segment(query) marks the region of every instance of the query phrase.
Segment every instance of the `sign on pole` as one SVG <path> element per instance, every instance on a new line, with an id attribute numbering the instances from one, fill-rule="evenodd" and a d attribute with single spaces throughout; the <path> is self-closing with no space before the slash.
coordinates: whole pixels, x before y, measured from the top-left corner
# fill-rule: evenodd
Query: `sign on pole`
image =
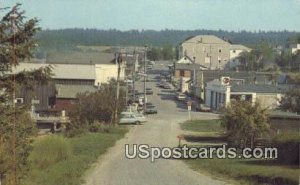
<path id="1" fill-rule="evenodd" d="M 188 112 L 189 120 L 191 120 L 191 112 L 190 114 L 191 110 L 192 103 L 193 102 L 189 101 L 187 103 Z"/>

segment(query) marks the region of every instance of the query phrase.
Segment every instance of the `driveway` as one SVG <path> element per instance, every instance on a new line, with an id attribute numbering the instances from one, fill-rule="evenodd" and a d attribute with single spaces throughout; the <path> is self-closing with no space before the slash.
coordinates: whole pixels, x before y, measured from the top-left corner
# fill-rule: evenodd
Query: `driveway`
<path id="1" fill-rule="evenodd" d="M 175 147 L 179 144 L 176 136 L 182 133 L 178 123 L 182 122 L 188 119 L 188 114 L 186 110 L 186 106 L 182 103 L 179 103 L 174 100 L 170 90 L 163 90 L 155 87 L 155 82 L 147 82 L 147 87 L 152 87 L 154 91 L 154 95 L 148 96 L 148 100 L 158 107 L 158 115 L 147 115 L 148 120 L 149 121 L 142 125 L 132 126 L 128 134 L 113 147 L 89 170 L 85 180 L 86 180 L 86 185 L 222 185 L 226 183 L 206 175 L 201 174 L 190 169 L 183 161 L 172 159 L 158 159 L 153 163 L 148 159 L 127 159 L 125 156 L 125 144 L 130 144 L 131 148 L 133 144 L 147 144 L 154 147 Z M 218 117 L 217 115 L 210 113 L 206 113 L 192 112 L 192 118 L 203 119 L 214 119 Z M 138 82 L 137 86 L 142 87 L 142 82 Z M 156 76 L 151 75 L 151 79 Z"/>

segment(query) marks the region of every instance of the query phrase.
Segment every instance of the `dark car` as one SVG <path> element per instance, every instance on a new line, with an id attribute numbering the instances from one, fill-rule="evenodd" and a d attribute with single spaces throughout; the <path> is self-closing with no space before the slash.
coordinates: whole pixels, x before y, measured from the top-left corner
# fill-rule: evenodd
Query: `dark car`
<path id="1" fill-rule="evenodd" d="M 157 114 L 158 113 L 156 107 L 152 105 L 147 106 L 146 104 L 146 109 L 145 114 Z"/>
<path id="2" fill-rule="evenodd" d="M 146 94 L 149 95 L 153 95 L 153 90 L 150 88 L 146 88 Z"/>
<path id="3" fill-rule="evenodd" d="M 150 102 L 146 102 L 146 106 L 155 106 Z"/>

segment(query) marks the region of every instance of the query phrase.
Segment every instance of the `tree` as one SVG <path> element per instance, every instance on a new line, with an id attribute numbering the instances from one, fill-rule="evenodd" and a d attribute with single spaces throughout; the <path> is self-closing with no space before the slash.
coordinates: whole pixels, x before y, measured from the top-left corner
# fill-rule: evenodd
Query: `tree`
<path id="1" fill-rule="evenodd" d="M 160 59 L 161 59 L 161 52 L 160 48 L 152 47 L 151 50 L 150 49 L 147 53 L 147 58 L 150 60 L 156 61 Z"/>
<path id="2" fill-rule="evenodd" d="M 255 60 L 255 56 L 253 52 L 251 51 L 249 52 L 245 51 L 241 53 L 238 58 L 240 62 L 240 64 L 243 70 L 251 71 L 256 70 L 257 70 L 258 66 Z"/>
<path id="3" fill-rule="evenodd" d="M 291 64 L 293 60 L 293 56 L 291 52 L 283 51 L 282 51 L 280 55 L 276 56 L 275 61 L 282 69 L 286 69 L 291 70 Z"/>
<path id="4" fill-rule="evenodd" d="M 245 101 L 232 101 L 230 106 L 225 109 L 224 115 L 222 115 L 221 122 L 222 126 L 226 129 L 227 134 L 230 140 L 232 140 L 237 144 L 244 147 L 249 147 L 253 148 L 255 140 L 264 136 L 267 134 L 270 128 L 268 121 L 268 115 L 265 108 L 264 110 L 257 102 L 254 106 L 251 102 Z"/>
<path id="5" fill-rule="evenodd" d="M 280 101 L 280 106 L 278 107 L 282 110 L 287 111 L 294 112 L 298 114 L 300 114 L 300 89 L 298 88 L 293 88 L 288 91 L 287 91 L 283 97 Z"/>
<path id="6" fill-rule="evenodd" d="M 71 123 L 67 127 L 67 135 L 72 136 L 76 135 L 76 134 L 88 129 L 90 126 L 96 122 L 100 122 L 108 124 L 114 122 L 114 118 L 116 102 L 116 80 L 111 80 L 109 84 L 102 84 L 100 88 L 97 92 L 89 92 L 78 95 L 78 100 L 76 104 L 72 108 L 70 115 Z M 126 103 L 125 100 L 125 91 L 122 89 L 120 89 L 120 96 L 117 113 L 119 114 L 124 108 Z"/>
<path id="7" fill-rule="evenodd" d="M 19 64 L 19 62 L 32 56 L 32 49 L 36 46 L 34 36 L 37 31 L 40 30 L 37 26 L 37 19 L 25 20 L 24 11 L 20 11 L 20 4 L 17 4 L 8 11 L 0 20 L 0 102 L 0 153 L 1 157 L 0 162 L 0 176 L 4 177 L 5 184 L 17 184 L 20 177 L 22 177 L 22 171 L 26 165 L 27 159 L 30 149 L 30 139 L 34 133 L 35 127 L 28 113 L 28 106 L 18 106 L 15 102 L 16 94 L 21 86 L 29 90 L 31 90 L 36 84 L 46 84 L 50 78 L 51 74 L 51 67 L 41 68 L 34 71 L 23 71 L 19 73 L 12 72 L 12 69 Z"/>
<path id="8" fill-rule="evenodd" d="M 163 47 L 161 53 L 163 61 L 164 60 L 169 60 L 173 59 L 175 55 L 173 49 L 174 48 L 170 45 L 167 45 Z"/>

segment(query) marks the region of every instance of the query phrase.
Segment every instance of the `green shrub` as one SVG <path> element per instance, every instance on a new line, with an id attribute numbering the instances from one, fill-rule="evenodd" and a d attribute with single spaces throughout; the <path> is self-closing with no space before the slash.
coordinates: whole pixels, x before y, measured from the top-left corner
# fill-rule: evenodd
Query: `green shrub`
<path id="1" fill-rule="evenodd" d="M 181 128 L 184 130 L 192 131 L 197 132 L 220 132 L 224 131 L 224 129 L 221 125 L 220 120 L 216 120 L 216 119 L 214 120 L 195 120 L 187 121 L 183 123 L 181 123 Z"/>
<path id="2" fill-rule="evenodd" d="M 72 137 L 79 136 L 85 134 L 88 130 L 87 126 L 83 124 L 84 125 L 81 125 L 76 122 L 71 122 L 73 123 L 70 123 L 66 125 L 65 136 L 70 138 Z"/>
<path id="3" fill-rule="evenodd" d="M 29 158 L 33 165 L 41 169 L 44 168 L 48 167 L 58 162 L 66 159 L 71 155 L 72 151 L 71 145 L 69 141 L 66 139 L 60 136 L 46 136 L 44 137 L 39 139 L 35 142 L 32 153 L 31 153 Z"/>
<path id="4" fill-rule="evenodd" d="M 110 127 L 110 133 L 87 133 L 80 136 L 75 137 L 71 138 L 65 138 L 57 137 L 64 141 L 68 141 L 67 147 L 71 146 L 72 151 L 70 156 L 67 156 L 66 160 L 61 160 L 47 167 L 42 169 L 35 166 L 32 166 L 26 178 L 21 181 L 19 185 L 75 185 L 84 184 L 81 178 L 84 174 L 84 171 L 89 168 L 91 164 L 97 160 L 99 156 L 105 153 L 109 147 L 113 146 L 115 142 L 119 139 L 123 137 L 128 130 L 126 127 Z M 39 149 L 33 149 L 35 153 L 30 156 L 36 158 L 41 155 L 56 155 L 51 151 L 47 149 L 40 149 L 41 148 L 39 145 L 35 144 L 34 148 L 38 147 Z M 41 142 L 40 140 L 35 143 Z"/>
<path id="5" fill-rule="evenodd" d="M 93 123 L 89 126 L 89 130 L 90 132 L 94 132 L 109 133 L 110 131 L 110 126 L 111 125 L 100 122 L 97 122 L 97 121 Z"/>
<path id="6" fill-rule="evenodd" d="M 300 137 L 299 133 L 285 133 L 277 136 L 274 140 L 275 145 L 278 149 L 278 161 L 283 164 L 295 165 L 299 165 L 299 156 Z"/>

